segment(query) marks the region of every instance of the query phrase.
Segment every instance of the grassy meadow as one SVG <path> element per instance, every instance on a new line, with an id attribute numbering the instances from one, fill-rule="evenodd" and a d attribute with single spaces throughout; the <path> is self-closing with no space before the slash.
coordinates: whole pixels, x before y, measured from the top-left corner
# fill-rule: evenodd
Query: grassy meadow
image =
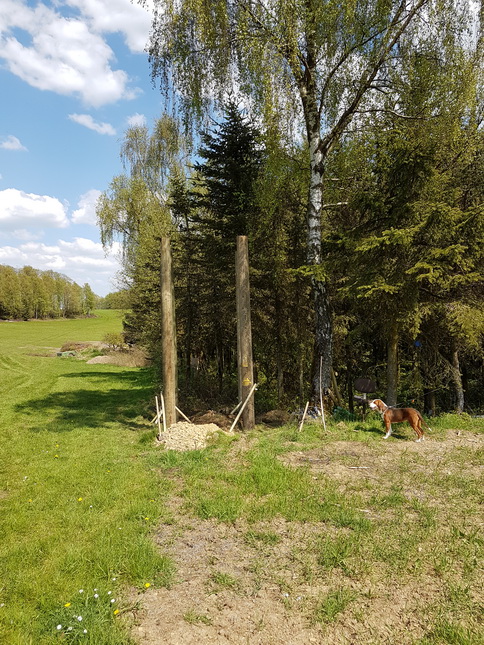
<path id="1" fill-rule="evenodd" d="M 51 355 L 65 342 L 101 340 L 106 332 L 121 330 L 120 315 L 113 311 L 101 311 L 92 319 L 0 323 L 0 384 L 2 405 L 0 411 L 1 444 L 0 477 L 1 537 L 0 544 L 0 643 L 22 645 L 58 642 L 59 638 L 74 642 L 81 637 L 83 642 L 96 644 L 128 642 L 121 617 L 125 609 L 119 592 L 128 584 L 143 589 L 144 585 L 166 583 L 171 575 L 171 562 L 157 554 L 147 535 L 160 516 L 164 497 L 160 481 L 146 465 L 139 440 L 139 428 L 143 426 L 141 415 L 150 396 L 149 373 L 145 370 L 88 364 L 75 358 L 59 358 Z"/>
<path id="2" fill-rule="evenodd" d="M 180 453 L 163 450 L 152 442 L 154 434 L 147 422 L 152 391 L 149 369 L 120 367 L 52 356 L 64 342 L 101 340 L 105 333 L 121 329 L 118 313 L 104 310 L 95 319 L 0 323 L 1 453 L 0 470 L 0 644 L 39 645 L 62 642 L 104 645 L 131 644 L 132 622 L 139 621 L 149 635 L 149 608 L 161 612 L 151 635 L 170 644 L 170 632 L 159 631 L 178 621 L 195 642 L 217 642 L 224 606 L 236 608 L 256 599 L 256 606 L 266 605 L 272 622 L 245 636 L 243 619 L 229 642 L 272 643 L 277 634 L 277 615 L 298 617 L 317 643 L 442 645 L 478 645 L 484 643 L 482 628 L 482 492 L 483 420 L 446 415 L 432 422 L 433 432 L 426 443 L 414 444 L 411 429 L 398 425 L 389 441 L 384 441 L 380 417 L 351 423 L 307 424 L 300 433 L 295 425 L 220 438 L 206 449 Z M 198 603 L 188 596 L 185 607 L 181 581 L 191 575 L 180 537 L 196 545 L 202 535 L 215 549 L 211 556 L 197 558 Z M 234 547 L 219 554 L 222 528 Z M 169 612 L 175 601 L 183 608 Z M 146 604 L 147 616 L 138 610 Z"/>

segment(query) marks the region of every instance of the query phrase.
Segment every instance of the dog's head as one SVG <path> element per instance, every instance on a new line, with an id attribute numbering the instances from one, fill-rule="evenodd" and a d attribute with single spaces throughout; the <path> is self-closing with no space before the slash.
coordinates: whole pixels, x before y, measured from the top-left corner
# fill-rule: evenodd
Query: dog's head
<path id="1" fill-rule="evenodd" d="M 388 406 L 380 399 L 376 399 L 369 402 L 369 406 L 370 408 L 379 412 L 384 412 L 387 408 Z"/>

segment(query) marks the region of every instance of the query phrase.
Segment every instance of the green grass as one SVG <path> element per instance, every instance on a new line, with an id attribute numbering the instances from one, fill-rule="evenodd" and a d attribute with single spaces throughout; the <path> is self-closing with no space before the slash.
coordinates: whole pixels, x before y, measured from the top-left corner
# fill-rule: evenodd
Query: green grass
<path id="1" fill-rule="evenodd" d="M 1 517 L 0 568 L 0 642 L 7 644 L 32 645 L 57 642 L 62 632 L 68 641 L 99 645 L 129 642 L 123 619 L 123 589 L 129 585 L 144 589 L 144 584 L 161 585 L 170 583 L 173 568 L 170 560 L 157 553 L 149 534 L 163 515 L 164 484 L 146 465 L 137 431 L 146 427 L 140 415 L 150 395 L 150 374 L 145 370 L 127 369 L 106 365 L 88 365 L 74 358 L 57 358 L 37 355 L 70 340 L 100 340 L 106 331 L 121 328 L 118 312 L 102 311 L 97 319 L 2 323 L 0 327 L 1 346 L 0 373 L 2 403 L 1 416 L 0 503 Z"/>
<path id="2" fill-rule="evenodd" d="M 308 623 L 324 625 L 324 630 L 343 628 L 346 616 L 363 623 L 373 600 L 380 602 L 379 609 L 403 593 L 411 615 L 418 608 L 425 637 L 407 635 L 405 642 L 426 645 L 448 642 L 482 644 L 479 618 L 483 610 L 476 601 L 483 583 L 480 567 L 483 543 L 479 529 L 481 492 L 477 475 L 482 451 L 472 447 L 476 442 L 473 436 L 484 430 L 482 421 L 456 415 L 433 420 L 432 443 L 414 444 L 410 428 L 404 428 L 385 442 L 379 416 L 365 422 L 329 423 L 327 433 L 317 424 L 308 424 L 301 433 L 293 426 L 277 429 L 257 429 L 244 438 L 221 441 L 205 450 L 182 453 L 163 452 L 151 456 L 152 463 L 174 481 L 184 517 L 217 521 L 241 527 L 240 541 L 254 550 L 254 561 L 246 568 L 254 574 L 253 588 L 275 583 L 285 590 L 283 602 L 294 611 L 302 611 Z M 349 474 L 352 467 L 362 465 L 369 469 L 341 484 L 324 471 L 312 471 L 302 458 L 299 466 L 283 463 L 286 456 L 308 454 L 331 467 L 337 465 Z M 288 532 L 292 535 L 289 555 L 282 569 L 276 555 Z M 316 590 L 321 586 L 330 590 L 304 603 L 291 600 L 310 588 Z M 443 442 L 459 435 L 468 432 L 461 445 L 447 446 Z M 249 587 L 241 578 L 237 593 Z M 371 642 L 384 643 L 376 636 Z"/>
<path id="3" fill-rule="evenodd" d="M 330 592 L 322 599 L 317 604 L 313 613 L 313 622 L 329 623 L 332 622 L 336 619 L 337 615 L 344 611 L 349 604 L 355 599 L 355 593 L 348 589 L 342 588 Z"/>
<path id="4" fill-rule="evenodd" d="M 224 570 L 207 569 L 206 593 L 243 594 L 263 588 L 267 581 L 283 590 L 287 609 L 302 611 L 309 624 L 324 625 L 324 630 L 341 629 L 347 616 L 360 622 L 371 607 L 373 589 L 387 603 L 392 594 L 414 589 L 407 599 L 422 611 L 425 630 L 414 639 L 414 645 L 481 644 L 479 626 L 482 547 L 480 504 L 482 491 L 476 474 L 482 462 L 482 450 L 475 449 L 472 433 L 482 432 L 482 420 L 449 414 L 431 421 L 434 454 L 411 449 L 412 429 L 402 426 L 385 442 L 380 417 L 371 414 L 365 422 L 336 423 L 329 420 L 326 433 L 320 424 L 307 424 L 300 433 L 295 425 L 277 429 L 261 429 L 235 438 L 223 437 L 207 449 L 181 453 L 162 450 L 153 443 L 155 431 L 146 423 L 152 392 L 152 375 L 148 369 L 86 364 L 83 360 L 51 356 L 65 342 L 97 340 L 121 328 L 118 313 L 105 310 L 93 319 L 0 323 L 0 451 L 0 643 L 7 645 L 48 645 L 60 642 L 100 645 L 128 645 L 133 586 L 141 594 L 150 586 L 171 585 L 174 579 L 174 562 L 157 551 L 151 536 L 160 525 L 172 525 L 182 533 L 191 522 L 223 522 L 237 528 L 240 548 L 254 554 L 243 573 L 222 564 Z M 216 625 L 216 618 L 188 608 L 180 618 L 187 625 Z M 449 434 L 459 431 L 469 433 L 469 441 L 439 452 Z M 312 470 L 309 462 L 286 463 L 286 457 L 309 454 L 321 461 L 320 470 Z M 293 602 L 301 587 L 316 594 L 305 602 Z M 173 494 L 181 502 L 180 517 L 167 502 Z M 330 468 L 337 466 L 347 479 L 333 479 Z M 361 464 L 369 470 L 350 471 Z M 422 589 L 426 600 L 418 604 Z"/>

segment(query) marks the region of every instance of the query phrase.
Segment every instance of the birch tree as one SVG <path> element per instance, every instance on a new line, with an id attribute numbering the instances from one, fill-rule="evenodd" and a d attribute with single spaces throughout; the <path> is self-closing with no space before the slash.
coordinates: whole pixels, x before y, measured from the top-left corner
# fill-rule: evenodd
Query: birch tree
<path id="1" fill-rule="evenodd" d="M 308 150 L 307 263 L 311 277 L 315 311 L 315 349 L 313 393 L 319 392 L 319 364 L 322 357 L 322 387 L 329 388 L 332 353 L 332 329 L 327 277 L 322 269 L 323 181 L 328 156 L 359 111 L 365 108 L 378 109 L 380 98 L 389 94 L 388 74 L 398 68 L 400 45 L 405 39 L 408 47 L 418 47 L 420 40 L 432 38 L 444 42 L 450 30 L 459 30 L 464 22 L 464 4 L 453 0 L 378 0 L 374 2 L 362 2 L 326 0 L 212 0 L 206 3 L 195 0 L 155 0 L 149 51 L 153 77 L 159 79 L 168 99 L 177 101 L 187 123 L 204 116 L 232 90 L 248 97 L 250 103 L 268 122 L 283 121 L 286 131 L 297 133 L 290 125 L 301 124 Z"/>

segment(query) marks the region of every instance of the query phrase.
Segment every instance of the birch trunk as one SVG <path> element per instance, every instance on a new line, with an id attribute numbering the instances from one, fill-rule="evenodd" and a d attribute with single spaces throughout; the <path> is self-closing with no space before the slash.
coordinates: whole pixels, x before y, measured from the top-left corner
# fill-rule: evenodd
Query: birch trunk
<path id="1" fill-rule="evenodd" d="M 320 127 L 320 117 L 316 102 L 306 95 L 304 103 L 306 116 L 310 161 L 310 182 L 308 199 L 307 248 L 307 264 L 316 269 L 321 266 L 322 258 L 321 233 L 322 203 L 324 165 L 325 157 L 321 144 Z M 315 322 L 315 340 L 311 396 L 315 401 L 319 400 L 320 386 L 325 393 L 331 386 L 332 347 L 332 324 L 328 291 L 325 279 L 317 275 L 316 270 L 311 279 L 313 295 Z"/>

